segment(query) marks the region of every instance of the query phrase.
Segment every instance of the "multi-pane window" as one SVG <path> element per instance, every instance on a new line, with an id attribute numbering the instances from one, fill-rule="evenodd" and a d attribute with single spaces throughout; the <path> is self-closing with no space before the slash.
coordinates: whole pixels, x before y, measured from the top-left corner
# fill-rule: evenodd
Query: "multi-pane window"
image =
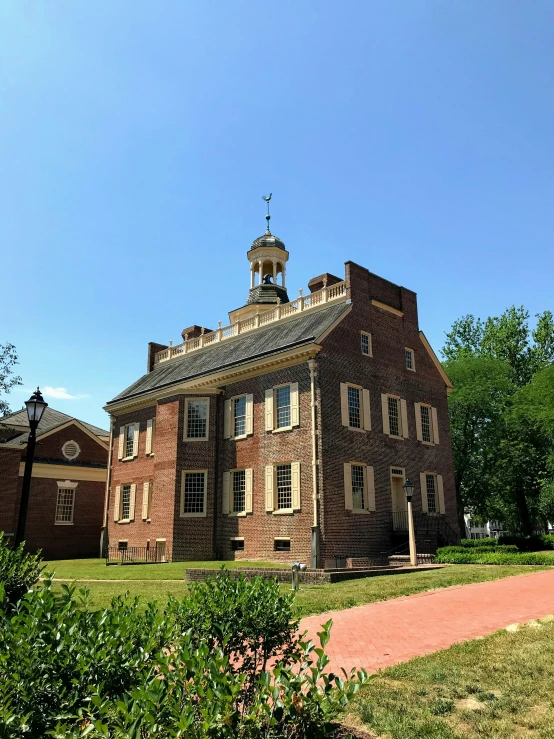
<path id="1" fill-rule="evenodd" d="M 237 513 L 241 513 L 245 511 L 246 476 L 246 470 L 235 470 L 232 474 L 232 512 Z"/>
<path id="2" fill-rule="evenodd" d="M 276 473 L 277 491 L 277 510 L 284 509 L 292 509 L 292 478 L 291 467 L 290 463 L 285 465 L 278 465 Z"/>
<path id="3" fill-rule="evenodd" d="M 198 400 L 189 400 L 187 404 L 187 438 L 196 439 L 202 439 L 207 438 L 208 408 L 208 400 L 204 399 Z"/>
<path id="4" fill-rule="evenodd" d="M 276 538 L 274 541 L 274 550 L 284 552 L 290 552 L 291 546 L 290 539 Z"/>
<path id="5" fill-rule="evenodd" d="M 389 431 L 391 436 L 400 436 L 400 434 L 399 400 L 400 399 L 388 396 L 388 401 Z"/>
<path id="6" fill-rule="evenodd" d="M 426 483 L 427 501 L 428 513 L 437 513 L 436 488 L 436 483 L 434 474 L 426 474 Z"/>
<path id="7" fill-rule="evenodd" d="M 421 417 L 421 424 L 422 440 L 425 442 L 432 442 L 431 417 L 430 411 L 430 407 L 425 405 L 420 405 Z"/>
<path id="8" fill-rule="evenodd" d="M 361 510 L 365 509 L 364 502 L 364 467 L 361 465 L 352 464 L 351 467 L 352 491 L 352 504 L 354 509 Z"/>
<path id="9" fill-rule="evenodd" d="M 286 385 L 275 389 L 276 426 L 276 428 L 283 428 L 291 426 L 291 412 L 290 385 Z"/>
<path id="10" fill-rule="evenodd" d="M 360 336 L 361 338 L 361 351 L 363 355 L 368 356 L 372 356 L 371 335 L 365 332 L 361 332 Z"/>
<path id="11" fill-rule="evenodd" d="M 234 400 L 234 436 L 236 437 L 246 435 L 246 396 L 242 396 Z"/>
<path id="12" fill-rule="evenodd" d="M 134 424 L 130 424 L 125 427 L 125 457 L 128 458 L 133 457 L 134 445 Z"/>
<path id="13" fill-rule="evenodd" d="M 206 483 L 206 474 L 203 472 L 184 472 L 183 495 L 183 514 L 204 514 L 205 489 Z"/>
<path id="14" fill-rule="evenodd" d="M 348 414 L 349 426 L 353 428 L 361 428 L 361 406 L 360 389 L 348 385 Z"/>
<path id="15" fill-rule="evenodd" d="M 131 500 L 131 484 L 126 484 L 121 486 L 121 499 L 120 503 L 121 509 L 120 520 L 127 520 L 130 518 Z"/>
<path id="16" fill-rule="evenodd" d="M 406 348 L 405 351 L 405 356 L 406 368 L 411 370 L 415 370 L 415 367 L 414 354 L 413 350 Z"/>
<path id="17" fill-rule="evenodd" d="M 232 539 L 230 543 L 231 545 L 231 550 L 234 551 L 243 551 L 245 547 L 244 546 L 244 539 Z"/>
<path id="18" fill-rule="evenodd" d="M 59 487 L 57 499 L 55 523 L 72 523 L 73 521 L 74 500 L 75 494 L 75 488 L 73 487 L 69 488 Z"/>

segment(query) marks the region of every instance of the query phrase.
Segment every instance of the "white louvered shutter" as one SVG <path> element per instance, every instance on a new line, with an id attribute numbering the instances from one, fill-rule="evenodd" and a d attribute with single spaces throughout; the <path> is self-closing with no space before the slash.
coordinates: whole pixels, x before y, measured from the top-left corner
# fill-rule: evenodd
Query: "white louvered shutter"
<path id="1" fill-rule="evenodd" d="M 254 411 L 253 394 L 246 394 L 246 434 L 249 435 L 253 434 L 253 415 Z"/>
<path id="2" fill-rule="evenodd" d="M 274 469 L 273 465 L 267 465 L 265 468 L 265 505 L 266 511 L 274 511 Z"/>
<path id="3" fill-rule="evenodd" d="M 363 389 L 362 392 L 363 418 L 363 426 L 366 431 L 371 431 L 371 420 L 370 399 L 370 395 L 369 390 Z"/>
<path id="4" fill-rule="evenodd" d="M 291 426 L 299 426 L 299 396 L 298 383 L 292 383 L 290 386 L 290 393 L 291 415 Z"/>
<path id="5" fill-rule="evenodd" d="M 437 409 L 433 406 L 431 409 L 432 424 L 433 434 L 433 440 L 434 444 L 439 444 L 439 430 L 437 413 Z"/>
<path id="6" fill-rule="evenodd" d="M 366 477 L 367 499 L 367 506 L 369 511 L 376 511 L 375 491 L 374 474 L 374 469 L 371 465 L 366 468 Z"/>
<path id="7" fill-rule="evenodd" d="M 381 397 L 382 412 L 383 426 L 383 433 L 390 436 L 390 427 L 388 407 L 388 397 L 386 394 L 382 394 Z"/>
<path id="8" fill-rule="evenodd" d="M 142 520 L 147 520 L 149 516 L 149 507 L 150 491 L 150 487 L 151 483 L 148 481 L 143 483 L 142 513 Z"/>
<path id="9" fill-rule="evenodd" d="M 273 420 L 274 412 L 273 408 L 274 404 L 274 397 L 273 388 L 272 388 L 265 391 L 265 431 L 273 431 L 274 427 L 274 418 Z"/>
<path id="10" fill-rule="evenodd" d="M 348 387 L 345 383 L 341 383 L 340 386 L 341 412 L 341 419 L 342 425 L 348 427 L 349 425 L 348 402 Z"/>
<path id="11" fill-rule="evenodd" d="M 415 410 L 416 430 L 416 437 L 418 441 L 423 441 L 422 431 L 421 410 L 421 403 L 415 403 L 414 406 Z"/>
<path id="12" fill-rule="evenodd" d="M 291 480 L 292 502 L 292 508 L 296 511 L 301 509 L 301 485 L 300 466 L 300 462 L 291 462 Z"/>
<path id="13" fill-rule="evenodd" d="M 146 455 L 150 455 L 152 452 L 152 437 L 153 423 L 153 419 L 147 419 L 146 438 Z"/>
<path id="14" fill-rule="evenodd" d="M 407 405 L 406 400 L 402 399 L 400 400 L 401 414 L 402 436 L 405 438 L 409 438 L 408 422 L 407 409 Z"/>
<path id="15" fill-rule="evenodd" d="M 231 472 L 223 472 L 223 487 L 222 508 L 222 512 L 224 515 L 229 514 L 230 510 L 230 484 Z"/>
<path id="16" fill-rule="evenodd" d="M 130 506 L 129 521 L 133 521 L 135 517 L 135 512 L 136 490 L 136 484 L 131 484 L 130 497 Z"/>
<path id="17" fill-rule="evenodd" d="M 139 440 L 139 436 L 140 424 L 135 422 L 133 432 L 133 457 L 138 457 Z"/>
<path id="18" fill-rule="evenodd" d="M 344 463 L 344 479 L 345 501 L 345 510 L 353 510 L 352 491 L 351 463 Z"/>
<path id="19" fill-rule="evenodd" d="M 231 420 L 233 413 L 233 400 L 226 400 L 224 406 L 224 438 L 227 439 L 231 438 L 232 434 L 231 429 Z"/>
<path id="20" fill-rule="evenodd" d="M 125 429 L 125 426 L 121 426 L 123 427 L 120 427 L 119 437 L 118 456 L 119 461 L 123 458 L 124 454 Z"/>
<path id="21" fill-rule="evenodd" d="M 253 513 L 253 469 L 245 469 L 245 513 Z"/>
<path id="22" fill-rule="evenodd" d="M 120 502 L 121 486 L 119 485 L 115 487 L 115 494 L 113 514 L 113 519 L 115 522 L 119 521 L 120 509 Z"/>
<path id="23" fill-rule="evenodd" d="M 427 489 L 426 482 L 426 473 L 422 472 L 420 475 L 421 499 L 422 507 L 422 512 L 427 513 L 428 511 Z"/>
<path id="24" fill-rule="evenodd" d="M 445 513 L 444 487 L 443 484 L 443 475 L 437 475 L 436 478 L 438 498 L 439 508 L 439 513 Z"/>

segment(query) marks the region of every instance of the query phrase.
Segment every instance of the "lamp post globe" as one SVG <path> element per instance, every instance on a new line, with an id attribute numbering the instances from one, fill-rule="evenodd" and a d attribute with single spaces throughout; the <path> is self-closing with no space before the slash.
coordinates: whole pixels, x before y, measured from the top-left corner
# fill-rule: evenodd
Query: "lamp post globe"
<path id="1" fill-rule="evenodd" d="M 48 404 L 44 400 L 39 387 L 25 403 L 29 422 L 30 431 L 25 454 L 25 464 L 22 485 L 18 520 L 15 539 L 15 546 L 18 546 L 24 539 L 27 513 L 29 500 L 32 471 L 36 441 L 36 431 L 40 421 Z"/>
<path id="2" fill-rule="evenodd" d="M 408 502 L 411 502 L 413 496 L 413 492 L 414 486 L 412 482 L 408 479 L 407 479 L 403 486 L 403 489 L 405 493 L 406 498 Z"/>

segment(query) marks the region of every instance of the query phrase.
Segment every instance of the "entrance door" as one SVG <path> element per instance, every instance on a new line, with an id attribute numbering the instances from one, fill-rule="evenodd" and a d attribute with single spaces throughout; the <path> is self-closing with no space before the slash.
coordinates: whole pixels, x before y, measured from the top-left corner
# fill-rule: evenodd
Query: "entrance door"
<path id="1" fill-rule="evenodd" d="M 161 562 L 166 562 L 166 540 L 156 540 L 156 561 Z"/>
<path id="2" fill-rule="evenodd" d="M 405 472 L 403 468 L 391 468 L 391 490 L 393 518 L 393 530 L 403 531 L 407 530 L 407 502 L 403 487 L 405 479 Z"/>

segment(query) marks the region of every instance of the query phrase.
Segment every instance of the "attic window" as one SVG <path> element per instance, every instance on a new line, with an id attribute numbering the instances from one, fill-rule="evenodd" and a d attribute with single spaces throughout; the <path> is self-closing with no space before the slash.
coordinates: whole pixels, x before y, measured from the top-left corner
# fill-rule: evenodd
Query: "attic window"
<path id="1" fill-rule="evenodd" d="M 64 443 L 62 447 L 62 453 L 67 460 L 73 460 L 77 458 L 81 451 L 79 446 L 76 441 L 71 440 Z"/>

